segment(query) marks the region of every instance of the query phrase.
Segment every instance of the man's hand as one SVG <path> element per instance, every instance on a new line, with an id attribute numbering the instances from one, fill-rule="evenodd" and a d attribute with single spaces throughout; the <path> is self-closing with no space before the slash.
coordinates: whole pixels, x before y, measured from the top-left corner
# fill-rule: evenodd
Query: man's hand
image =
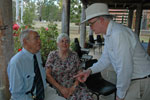
<path id="1" fill-rule="evenodd" d="M 117 96 L 116 99 L 117 100 L 125 100 L 123 99 L 122 99 Z"/>
<path id="2" fill-rule="evenodd" d="M 86 69 L 88 70 L 83 70 L 85 71 L 81 72 L 74 76 L 75 79 L 76 77 L 78 81 L 82 83 L 84 83 L 87 79 L 91 72 L 91 70 L 90 69 Z"/>

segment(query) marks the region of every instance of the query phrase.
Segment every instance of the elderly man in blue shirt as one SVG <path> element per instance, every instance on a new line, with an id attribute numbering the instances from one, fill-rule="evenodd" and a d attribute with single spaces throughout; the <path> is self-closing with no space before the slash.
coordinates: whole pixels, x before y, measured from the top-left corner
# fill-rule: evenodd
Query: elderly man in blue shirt
<path id="1" fill-rule="evenodd" d="M 91 29 L 96 33 L 94 34 L 103 34 L 105 39 L 104 46 L 104 50 L 100 58 L 97 63 L 96 63 L 91 67 L 75 76 L 76 77 L 77 77 L 80 82 L 85 82 L 87 78 L 90 74 L 93 74 L 101 71 L 107 67 L 108 67 L 111 63 L 117 75 L 117 83 L 116 81 L 117 95 L 116 100 L 150 100 L 150 84 L 149 86 L 150 80 L 150 58 L 140 43 L 138 36 L 130 29 L 127 27 L 117 23 L 111 20 L 112 16 L 108 13 L 108 7 L 106 4 L 102 3 L 97 3 L 90 5 L 86 10 L 86 19 L 81 23 L 88 21 L 89 24 Z"/>
<path id="2" fill-rule="evenodd" d="M 11 100 L 65 100 L 64 98 L 57 95 L 55 90 L 47 85 L 46 82 L 46 76 L 45 69 L 42 65 L 42 62 L 40 53 L 41 43 L 39 34 L 35 31 L 30 29 L 25 29 L 27 30 L 22 31 L 20 35 L 20 40 L 23 47 L 22 51 L 18 52 L 15 56 L 12 57 L 8 65 L 8 69 L 7 70 L 9 79 L 11 96 Z"/>

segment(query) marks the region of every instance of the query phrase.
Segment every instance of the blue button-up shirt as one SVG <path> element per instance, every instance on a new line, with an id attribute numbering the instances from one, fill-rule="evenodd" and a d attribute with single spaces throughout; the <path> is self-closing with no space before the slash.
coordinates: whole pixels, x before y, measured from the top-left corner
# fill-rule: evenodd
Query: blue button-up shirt
<path id="1" fill-rule="evenodd" d="M 10 88 L 11 96 L 12 100 L 32 100 L 30 92 L 27 96 L 26 92 L 30 91 L 32 87 L 34 79 L 35 74 L 34 71 L 34 63 L 33 54 L 29 52 L 25 49 L 23 47 L 22 51 L 21 51 L 14 56 L 13 56 L 8 65 L 8 69 L 7 69 L 9 80 L 10 86 L 9 90 Z M 36 53 L 37 58 L 43 81 L 44 85 L 44 89 L 46 86 L 46 76 L 44 67 L 42 66 L 42 62 L 40 52 Z M 36 89 L 34 92 L 35 93 Z"/>
<path id="2" fill-rule="evenodd" d="M 110 21 L 109 25 L 108 26 L 106 35 L 104 36 L 105 40 L 104 50 L 101 57 L 96 64 L 95 64 L 91 67 L 92 73 L 96 73 L 101 71 L 107 67 L 108 67 L 111 63 L 114 69 L 117 74 L 117 81 L 116 85 L 117 89 L 117 96 L 121 97 L 119 98 L 124 98 L 131 81 L 131 79 L 141 78 L 146 76 L 150 74 L 150 58 L 140 43 L 138 36 L 130 29 L 129 28 L 122 25 L 114 22 L 115 21 Z"/>

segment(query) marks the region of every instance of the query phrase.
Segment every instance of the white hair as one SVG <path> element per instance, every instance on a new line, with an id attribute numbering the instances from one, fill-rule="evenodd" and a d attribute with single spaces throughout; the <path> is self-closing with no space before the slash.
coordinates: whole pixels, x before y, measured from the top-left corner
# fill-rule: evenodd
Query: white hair
<path id="1" fill-rule="evenodd" d="M 22 46 L 24 45 L 23 40 L 28 38 L 28 36 L 30 32 L 37 32 L 31 29 L 26 29 L 22 31 L 20 35 L 20 42 Z"/>
<path id="2" fill-rule="evenodd" d="M 58 35 L 60 36 L 57 37 L 57 43 L 58 43 L 63 39 L 61 38 L 66 38 L 70 43 L 70 38 L 69 37 L 66 33 L 62 33 Z"/>

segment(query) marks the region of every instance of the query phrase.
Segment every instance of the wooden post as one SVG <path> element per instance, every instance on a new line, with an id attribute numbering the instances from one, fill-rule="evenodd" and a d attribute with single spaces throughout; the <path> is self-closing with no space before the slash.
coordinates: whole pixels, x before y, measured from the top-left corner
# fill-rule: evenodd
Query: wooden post
<path id="1" fill-rule="evenodd" d="M 124 13 L 122 16 L 122 24 L 124 24 Z"/>
<path id="2" fill-rule="evenodd" d="M 83 49 L 85 46 L 86 32 L 86 23 L 84 23 L 80 25 L 80 44 Z M 86 17 L 85 12 L 85 6 L 83 4 L 81 15 L 81 23 L 84 19 L 85 20 Z"/>
<path id="3" fill-rule="evenodd" d="M 150 37 L 149 40 L 148 45 L 147 52 L 149 55 L 150 57 Z"/>
<path id="4" fill-rule="evenodd" d="M 132 28 L 132 24 L 133 14 L 133 9 L 129 9 L 128 20 L 128 27 L 131 28 Z"/>
<path id="5" fill-rule="evenodd" d="M 140 33 L 140 27 L 141 23 L 142 11 L 142 4 L 137 4 L 136 15 L 136 20 L 135 29 L 135 33 L 139 34 L 138 35 L 139 37 Z"/>
<path id="6" fill-rule="evenodd" d="M 12 15 L 12 0 L 0 0 L 0 100 L 9 100 L 10 98 L 9 88 L 9 84 L 7 74 L 7 66 L 10 59 L 14 53 L 14 49 L 13 46 L 14 48 L 13 38 L 12 25 L 13 23 L 12 18 L 13 20 Z"/>
<path id="7" fill-rule="evenodd" d="M 70 21 L 70 0 L 63 0 L 62 14 L 62 27 L 61 25 L 62 29 L 62 33 L 67 33 L 69 35 Z"/>

